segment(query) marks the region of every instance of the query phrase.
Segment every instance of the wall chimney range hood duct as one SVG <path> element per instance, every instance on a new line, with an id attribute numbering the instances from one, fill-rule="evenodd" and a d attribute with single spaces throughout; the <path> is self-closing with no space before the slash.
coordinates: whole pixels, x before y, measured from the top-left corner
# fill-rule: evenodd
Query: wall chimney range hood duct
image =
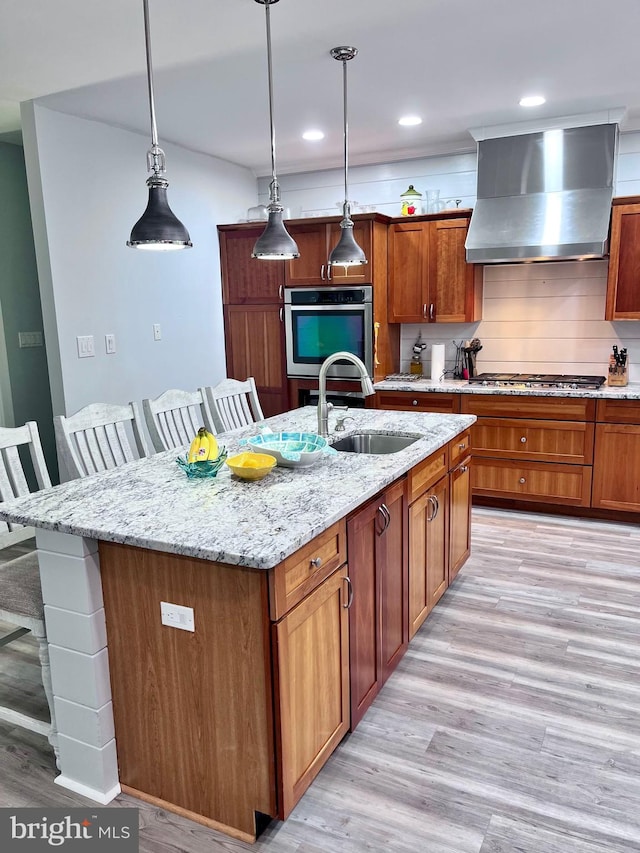
<path id="1" fill-rule="evenodd" d="M 599 258 L 607 254 L 618 130 L 616 122 L 596 125 L 545 130 L 524 134 L 479 140 L 478 146 L 477 202 L 473 212 L 466 242 L 466 261 L 476 263 L 502 263 Z"/>

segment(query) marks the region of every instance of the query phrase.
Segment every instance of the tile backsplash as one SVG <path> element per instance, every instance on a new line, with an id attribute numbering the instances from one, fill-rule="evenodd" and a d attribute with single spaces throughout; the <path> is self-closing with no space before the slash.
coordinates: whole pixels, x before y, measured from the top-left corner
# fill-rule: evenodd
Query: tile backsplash
<path id="1" fill-rule="evenodd" d="M 607 260 L 485 266 L 483 320 L 472 324 L 429 324 L 403 325 L 401 333 L 401 371 L 408 371 L 414 342 L 421 331 L 424 343 L 445 343 L 445 370 L 453 371 L 457 343 L 475 337 L 481 339 L 483 349 L 477 354 L 477 372 L 500 371 L 606 375 L 613 343 L 628 349 L 629 381 L 640 382 L 640 321 L 604 321 L 607 268 Z M 430 345 L 423 352 L 423 374 L 430 376 Z"/>

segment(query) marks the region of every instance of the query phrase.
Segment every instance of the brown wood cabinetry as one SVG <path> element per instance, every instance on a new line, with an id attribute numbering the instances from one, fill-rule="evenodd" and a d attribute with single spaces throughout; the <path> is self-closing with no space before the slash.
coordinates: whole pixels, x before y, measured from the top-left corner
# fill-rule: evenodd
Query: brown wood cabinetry
<path id="1" fill-rule="evenodd" d="M 497 395 L 462 394 L 461 407 L 463 412 L 476 414 L 479 418 L 473 428 L 474 461 L 472 482 L 474 495 L 586 507 L 590 504 L 594 429 L 595 401 L 584 398 L 559 398 Z"/>
<path id="2" fill-rule="evenodd" d="M 349 728 L 349 633 L 347 603 L 347 570 L 346 565 L 332 574 L 272 628 L 274 649 L 276 740 L 281 793 L 279 816 L 285 820 Z"/>
<path id="3" fill-rule="evenodd" d="M 592 507 L 629 512 L 640 512 L 640 400 L 619 401 L 604 400 L 598 401 L 593 476 Z"/>
<path id="4" fill-rule="evenodd" d="M 470 555 L 471 539 L 471 476 L 470 471 L 471 459 L 468 455 L 464 460 L 460 461 L 451 472 L 449 479 L 450 498 L 449 511 L 449 560 L 448 579 L 451 584 Z"/>
<path id="5" fill-rule="evenodd" d="M 284 262 L 259 260 L 250 258 L 254 243 L 263 231 L 263 226 L 218 226 L 221 259 L 227 376 L 241 381 L 252 375 L 255 379 L 257 389 L 265 418 L 289 410 L 283 318 Z"/>
<path id="6" fill-rule="evenodd" d="M 351 729 L 354 729 L 407 648 L 408 634 L 407 603 L 408 599 L 406 479 L 395 483 L 384 492 L 368 502 L 348 519 L 347 526 L 349 568 L 353 591 L 353 599 L 349 614 L 350 632 Z"/>
<path id="7" fill-rule="evenodd" d="M 605 320 L 640 320 L 640 290 L 638 283 L 640 276 L 640 197 L 614 199 L 612 210 L 611 232 L 605 316 Z"/>
<path id="8" fill-rule="evenodd" d="M 482 303 L 482 267 L 466 263 L 464 244 L 470 220 L 470 214 L 450 218 L 416 217 L 392 223 L 389 229 L 389 323 L 449 322 L 473 322 L 481 319 Z"/>
<path id="9" fill-rule="evenodd" d="M 381 409 L 406 411 L 413 410 L 423 412 L 437 412 L 451 414 L 456 414 L 460 412 L 460 395 L 443 393 L 433 393 L 429 394 L 400 391 L 378 391 L 375 396 L 374 403 L 376 408 Z"/>
<path id="10" fill-rule="evenodd" d="M 367 264 L 347 268 L 329 266 L 328 261 L 330 253 L 338 242 L 340 237 L 339 220 L 328 221 L 324 220 L 292 224 L 287 227 L 298 246 L 300 258 L 285 262 L 285 284 L 299 286 L 303 285 L 360 284 L 373 282 L 373 257 L 372 253 L 373 231 L 373 223 L 370 219 L 354 221 L 354 238 L 364 252 L 367 259 Z"/>

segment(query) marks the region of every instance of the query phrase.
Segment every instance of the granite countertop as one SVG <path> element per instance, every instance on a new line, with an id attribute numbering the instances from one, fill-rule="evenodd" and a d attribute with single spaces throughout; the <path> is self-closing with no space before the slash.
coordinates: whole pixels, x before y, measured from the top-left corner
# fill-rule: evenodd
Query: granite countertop
<path id="1" fill-rule="evenodd" d="M 62 532 L 259 569 L 271 568 L 444 445 L 475 421 L 475 416 L 357 409 L 352 412 L 353 421 L 345 431 L 329 437 L 331 441 L 356 431 L 400 432 L 423 436 L 417 442 L 396 453 L 376 456 L 347 453 L 326 453 L 312 467 L 295 469 L 277 467 L 262 481 L 249 482 L 235 478 L 225 464 L 216 479 L 188 479 L 176 463 L 177 451 L 168 451 L 104 472 L 1 504 L 0 518 Z M 316 407 L 305 407 L 266 420 L 272 431 L 295 430 L 317 432 Z M 256 425 L 219 436 L 219 444 L 226 447 L 230 456 L 244 449 L 238 441 L 257 432 Z M 336 421 L 330 414 L 330 427 Z"/>
<path id="2" fill-rule="evenodd" d="M 640 399 L 640 383 L 630 383 L 626 386 L 620 387 L 610 387 L 605 385 L 598 389 L 584 390 L 541 388 L 535 388 L 483 386 L 479 384 L 470 383 L 466 380 L 452 380 L 446 379 L 440 382 L 424 378 L 416 379 L 392 378 L 375 383 L 374 387 L 376 391 L 404 391 L 414 393 L 428 392 L 451 393 L 464 393 L 506 395 L 561 397 L 625 400 L 635 400 Z"/>

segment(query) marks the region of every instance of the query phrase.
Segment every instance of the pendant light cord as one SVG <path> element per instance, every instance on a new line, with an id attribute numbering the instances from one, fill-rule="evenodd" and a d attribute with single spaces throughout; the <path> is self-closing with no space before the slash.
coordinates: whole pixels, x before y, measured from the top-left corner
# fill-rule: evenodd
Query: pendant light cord
<path id="1" fill-rule="evenodd" d="M 348 139 L 347 84 L 347 59 L 342 59 L 343 71 L 343 125 L 344 131 L 343 135 L 344 151 L 344 198 L 343 215 L 346 219 L 350 218 L 350 204 L 348 198 Z"/>
<path id="2" fill-rule="evenodd" d="M 270 10 L 271 0 L 264 0 L 265 6 L 267 49 L 268 81 L 269 105 L 270 133 L 272 176 L 272 180 L 270 186 L 270 202 L 278 205 L 280 200 L 279 189 L 276 172 L 276 149 L 273 101 L 272 57 L 271 38 Z"/>
<path id="3" fill-rule="evenodd" d="M 143 0 L 144 24 L 149 105 L 150 112 L 151 134 L 151 149 L 147 152 L 148 169 L 156 175 L 162 174 L 166 171 L 165 162 L 165 156 L 163 151 L 158 144 L 158 139 L 155 108 L 152 66 L 151 45 L 149 11 L 148 0 Z"/>

